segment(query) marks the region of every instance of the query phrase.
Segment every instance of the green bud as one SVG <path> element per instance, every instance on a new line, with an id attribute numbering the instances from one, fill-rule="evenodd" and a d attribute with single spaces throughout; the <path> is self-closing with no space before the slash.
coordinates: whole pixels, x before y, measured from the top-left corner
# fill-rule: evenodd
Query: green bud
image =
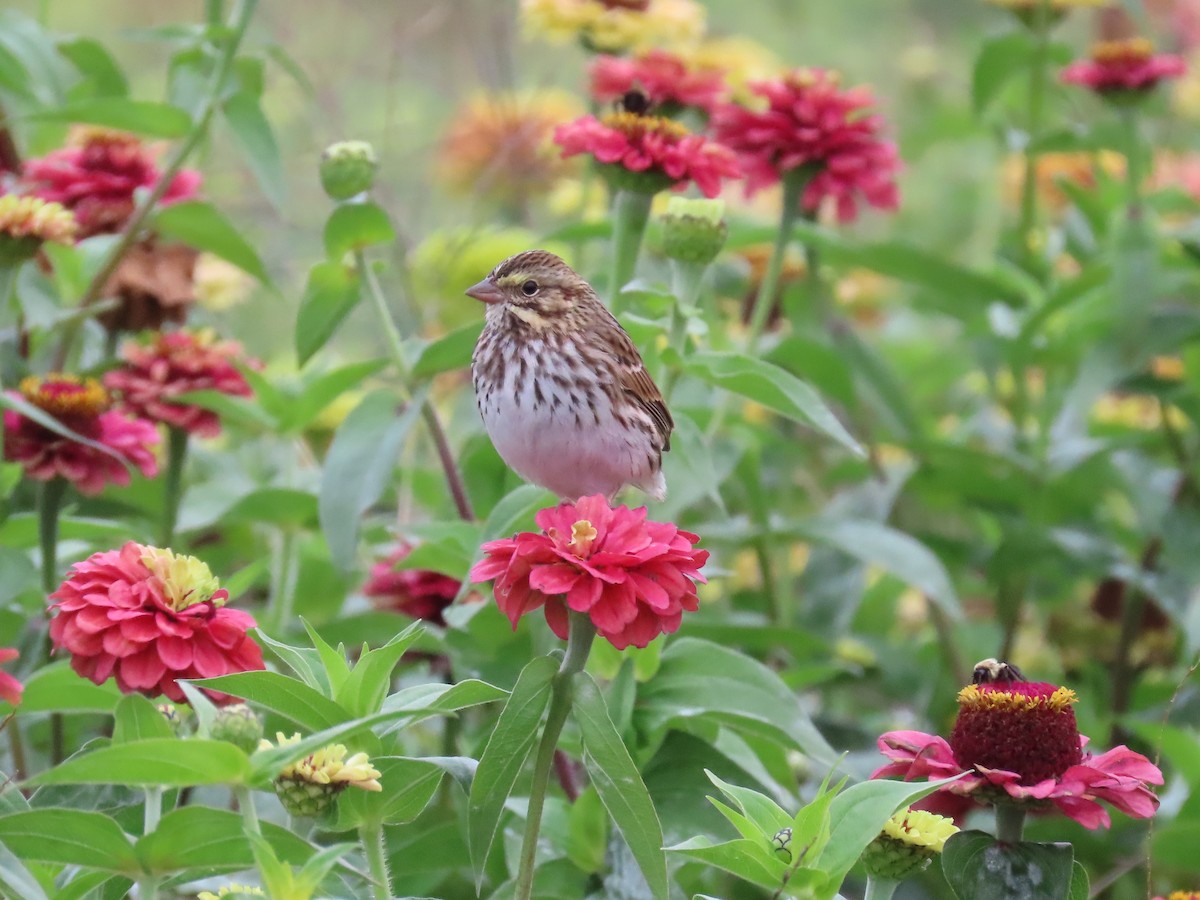
<path id="1" fill-rule="evenodd" d="M 276 794 L 286 811 L 291 815 L 314 818 L 320 815 L 334 803 L 337 795 L 347 786 L 343 783 L 321 784 L 309 781 L 287 778 L 278 778 L 274 784 Z"/>
<path id="2" fill-rule="evenodd" d="M 791 827 L 785 827 L 777 832 L 772 839 L 772 845 L 775 853 L 782 861 L 790 863 L 792 860 L 792 856 L 790 847 L 793 833 Z"/>
<path id="3" fill-rule="evenodd" d="M 210 736 L 215 740 L 222 740 L 233 744 L 249 754 L 256 750 L 263 735 L 262 722 L 254 711 L 244 703 L 225 706 L 216 714 L 210 729 Z"/>
<path id="4" fill-rule="evenodd" d="M 335 200 L 342 201 L 368 190 L 373 186 L 379 166 L 378 159 L 372 146 L 365 141 L 344 141 L 329 146 L 322 155 L 319 168 L 321 183 L 328 196 Z"/>
<path id="5" fill-rule="evenodd" d="M 175 736 L 180 737 L 186 736 L 187 730 L 187 722 L 191 712 L 187 707 L 182 708 L 170 703 L 161 703 L 156 707 L 160 713 L 169 724 Z"/>
<path id="6" fill-rule="evenodd" d="M 891 881 L 901 881 L 924 870 L 936 856 L 942 852 L 946 840 L 958 831 L 952 820 L 924 811 L 905 809 L 894 815 L 885 825 L 883 830 L 862 853 L 861 860 L 864 868 L 872 878 Z"/>
<path id="7" fill-rule="evenodd" d="M 706 265 L 712 262 L 725 244 L 729 228 L 724 220 L 724 202 L 720 200 L 694 199 L 672 197 L 668 202 L 667 210 L 661 218 L 663 229 L 663 250 L 666 257 L 684 262 Z"/>

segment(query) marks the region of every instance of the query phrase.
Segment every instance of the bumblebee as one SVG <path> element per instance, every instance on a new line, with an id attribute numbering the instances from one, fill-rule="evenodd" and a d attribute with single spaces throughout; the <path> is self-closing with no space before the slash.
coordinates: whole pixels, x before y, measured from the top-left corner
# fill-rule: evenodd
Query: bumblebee
<path id="1" fill-rule="evenodd" d="M 974 667 L 972 677 L 972 683 L 976 685 L 994 683 L 1000 683 L 1023 682 L 1027 680 L 1018 668 L 1012 664 L 1000 661 L 993 658 L 989 658 L 980 661 Z"/>

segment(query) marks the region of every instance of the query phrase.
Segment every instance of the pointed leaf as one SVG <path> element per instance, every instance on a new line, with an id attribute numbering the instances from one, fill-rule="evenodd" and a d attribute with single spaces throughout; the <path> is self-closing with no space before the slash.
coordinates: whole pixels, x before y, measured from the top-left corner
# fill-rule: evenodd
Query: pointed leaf
<path id="1" fill-rule="evenodd" d="M 234 141 L 266 197 L 277 210 L 283 207 L 286 195 L 280 151 L 272 128 L 262 111 L 258 98 L 242 90 L 228 98 L 223 105 L 222 111 L 234 137 Z"/>
<path id="2" fill-rule="evenodd" d="M 117 705 L 114 714 L 115 718 L 113 736 L 113 743 L 117 744 L 151 738 L 169 739 L 174 737 L 174 733 L 170 725 L 154 704 L 148 698 L 135 694 L 123 696 Z"/>
<path id="3" fill-rule="evenodd" d="M 249 773 L 249 765 L 245 754 L 230 743 L 194 738 L 185 741 L 158 738 L 113 745 L 75 756 L 27 781 L 32 785 L 61 784 L 123 784 L 131 786 L 190 786 L 208 784 L 238 784 L 243 782 Z"/>
<path id="4" fill-rule="evenodd" d="M 336 725 L 353 717 L 344 707 L 299 681 L 278 673 L 264 670 L 243 672 L 206 679 L 192 680 L 193 684 L 231 694 L 262 706 L 291 720 L 306 730 L 319 731 Z"/>
<path id="5" fill-rule="evenodd" d="M 414 622 L 382 647 L 364 653 L 336 694 L 336 700 L 354 716 L 365 716 L 379 711 L 391 685 L 391 675 L 400 659 L 407 650 L 423 633 L 423 626 L 418 622 Z"/>
<path id="6" fill-rule="evenodd" d="M 296 321 L 295 348 L 299 365 L 304 366 L 313 355 L 325 345 L 345 318 L 357 305 L 360 299 L 360 286 L 357 271 L 353 267 L 344 265 L 339 261 L 323 261 L 315 264 L 309 272 Z"/>
<path id="7" fill-rule="evenodd" d="M 193 123 L 187 112 L 173 105 L 158 102 L 134 100 L 124 97 L 95 97 L 69 102 L 63 105 L 30 113 L 27 117 L 36 121 L 89 124 L 133 132 L 140 135 L 162 138 L 179 138 L 188 134 Z"/>
<path id="8" fill-rule="evenodd" d="M 948 882 L 960 900 L 1008 900 L 1019 897 L 1023 900 L 1067 900 L 1072 889 L 1073 873 L 1073 847 L 1068 843 L 1057 844 L 1026 842 L 1014 844 L 1001 843 L 992 836 L 981 831 L 964 831 L 952 836 L 946 842 L 942 857 L 942 870 Z"/>
<path id="9" fill-rule="evenodd" d="M 165 813 L 154 831 L 136 841 L 136 854 L 147 871 L 160 874 L 198 868 L 220 871 L 233 871 L 248 868 L 255 863 L 251 848 L 244 833 L 241 816 L 234 812 L 202 806 L 187 806 Z M 288 829 L 264 821 L 259 823 L 263 834 L 282 861 L 295 865 L 302 864 L 314 850 L 309 843 Z"/>
<path id="10" fill-rule="evenodd" d="M 160 233 L 179 240 L 193 247 L 213 254 L 240 268 L 265 284 L 270 284 L 270 278 L 257 252 L 228 219 L 215 207 L 203 201 L 184 201 L 159 208 L 154 215 L 155 227 Z"/>
<path id="11" fill-rule="evenodd" d="M 324 232 L 324 238 L 327 256 L 331 260 L 340 260 L 346 253 L 392 242 L 396 236 L 386 212 L 378 204 L 369 201 L 361 203 L 345 203 L 338 206 L 328 218 Z"/>
<path id="12" fill-rule="evenodd" d="M 99 812 L 63 809 L 37 809 L 32 811 L 14 813 L 0 817 L 0 842 L 23 860 L 82 866 L 113 872 L 138 872 L 138 863 L 130 840 L 115 820 Z"/>

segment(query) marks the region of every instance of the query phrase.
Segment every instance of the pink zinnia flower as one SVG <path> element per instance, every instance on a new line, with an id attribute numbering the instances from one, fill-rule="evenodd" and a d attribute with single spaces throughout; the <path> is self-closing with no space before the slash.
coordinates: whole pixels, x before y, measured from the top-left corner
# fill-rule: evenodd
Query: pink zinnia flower
<path id="1" fill-rule="evenodd" d="M 67 578 L 51 597 L 59 614 L 50 623 L 50 636 L 55 648 L 69 651 L 73 671 L 99 685 L 114 676 L 121 691 L 152 696 L 165 695 L 176 703 L 187 702 L 177 680 L 211 677 L 265 668 L 261 650 L 246 632 L 257 624 L 250 614 L 224 606 L 229 597 L 203 561 L 130 541 L 119 550 L 100 552 L 73 566 Z M 228 695 L 208 692 L 216 702 L 230 702 Z"/>
<path id="2" fill-rule="evenodd" d="M 645 508 L 611 507 L 601 494 L 540 511 L 535 518 L 543 533 L 526 533 L 484 544 L 485 558 L 473 567 L 469 576 L 473 582 L 493 581 L 497 603 L 515 627 L 521 616 L 541 607 L 553 632 L 565 640 L 568 629 L 568 609 L 587 614 L 599 632 L 619 650 L 631 645 L 644 648 L 661 633 L 673 633 L 680 627 L 682 612 L 698 609 L 695 582 L 706 582 L 700 571 L 709 553 L 694 547 L 699 538 L 670 524 L 647 521 Z"/>
<path id="3" fill-rule="evenodd" d="M 959 711 L 949 742 L 937 736 L 915 731 L 894 731 L 878 738 L 879 750 L 892 761 L 874 772 L 872 778 L 900 776 L 904 781 L 940 779 L 968 773 L 940 790 L 981 804 L 1020 803 L 1036 813 L 1052 806 L 1089 829 L 1110 826 L 1109 814 L 1098 802 L 1102 800 L 1134 818 L 1153 817 L 1159 801 L 1149 786 L 1163 784 L 1162 772 L 1147 759 L 1122 745 L 1098 756 L 1083 752 L 1088 739 L 1079 735 L 1072 706 L 1077 699 L 1071 690 L 1044 683 L 1014 681 L 969 685 L 959 693 Z"/>
<path id="4" fill-rule="evenodd" d="M 19 385 L 20 396 L 76 433 L 110 449 L 116 456 L 64 436 L 10 409 L 4 411 L 4 459 L 22 464 L 28 477 L 42 482 L 61 477 L 72 483 L 82 494 L 97 495 L 110 482 L 123 486 L 130 484 L 130 474 L 125 462 L 137 467 L 146 478 L 157 475 L 158 465 L 153 448 L 160 440 L 157 428 L 150 422 L 109 409 L 110 399 L 103 387 L 94 379 L 82 380 L 72 375 L 52 374 L 42 378 L 28 376 Z"/>
<path id="5" fill-rule="evenodd" d="M 418 569 L 397 569 L 396 565 L 410 554 L 412 546 L 402 542 L 387 558 L 372 567 L 370 577 L 363 588 L 363 593 L 371 599 L 377 608 L 399 612 L 414 618 L 432 622 L 445 627 L 444 610 L 451 605 L 461 586 L 460 581 L 437 572 Z"/>
<path id="6" fill-rule="evenodd" d="M 662 117 L 639 115 L 628 111 L 609 114 L 600 119 L 588 115 L 558 127 L 553 139 L 562 149 L 563 158 L 588 153 L 601 165 L 601 170 L 617 187 L 644 193 L 655 193 L 670 187 L 682 189 L 691 181 L 708 197 L 715 197 L 720 191 L 722 178 L 736 178 L 741 174 L 733 154 L 728 149 L 689 132 L 683 125 Z"/>
<path id="7" fill-rule="evenodd" d="M 856 219 L 860 200 L 880 209 L 895 210 L 899 204 L 895 178 L 900 165 L 895 145 L 881 138 L 882 117 L 864 113 L 875 101 L 865 88 L 840 90 L 837 75 L 822 69 L 795 71 L 779 80 L 752 83 L 751 89 L 769 102 L 765 110 L 750 109 L 736 104 L 726 104 L 714 111 L 713 124 L 717 140 L 734 150 L 747 176 L 747 194 L 789 177 L 808 176 L 801 200 L 802 209 L 815 213 L 826 199 L 835 204 L 839 220 L 846 222 Z"/>
<path id="8" fill-rule="evenodd" d="M 134 194 L 139 188 L 153 189 L 162 174 L 154 155 L 135 135 L 102 128 L 85 127 L 73 130 L 69 145 L 44 156 L 27 160 L 23 165 L 22 180 L 27 192 L 48 201 L 58 202 L 75 213 L 82 237 L 120 231 L 136 205 Z M 194 197 L 199 189 L 201 175 L 193 170 L 183 170 L 174 177 L 161 201 L 164 205 Z"/>
<path id="9" fill-rule="evenodd" d="M 15 707 L 20 704 L 23 691 L 23 687 L 19 681 L 9 673 L 0 671 L 0 698 Z M 18 650 L 9 648 L 0 648 L 0 663 L 11 661 L 19 656 Z"/>
<path id="10" fill-rule="evenodd" d="M 677 107 L 694 107 L 710 112 L 725 97 L 726 87 L 721 73 L 715 70 L 690 69 L 680 57 L 662 50 L 652 50 L 634 58 L 603 55 L 596 57 L 589 67 L 592 97 L 600 103 L 610 103 L 620 100 L 631 91 L 641 92 L 654 106 Z"/>
<path id="11" fill-rule="evenodd" d="M 1099 42 L 1093 46 L 1090 59 L 1077 61 L 1064 68 L 1060 76 L 1061 82 L 1084 86 L 1101 95 L 1127 98 L 1152 90 L 1161 80 L 1182 76 L 1186 70 L 1186 63 L 1181 57 L 1170 54 L 1154 55 L 1152 43 L 1142 37 Z"/>
<path id="12" fill-rule="evenodd" d="M 220 419 L 215 412 L 174 400 L 179 396 L 193 391 L 212 390 L 235 396 L 249 396 L 253 392 L 234 362 L 239 361 L 255 367 L 256 361 L 244 359 L 238 342 L 217 340 L 212 331 L 181 331 L 155 334 L 149 344 L 125 343 L 122 352 L 125 364 L 105 375 L 105 385 L 118 394 L 122 403 L 139 415 L 203 437 L 216 437 L 221 431 Z"/>

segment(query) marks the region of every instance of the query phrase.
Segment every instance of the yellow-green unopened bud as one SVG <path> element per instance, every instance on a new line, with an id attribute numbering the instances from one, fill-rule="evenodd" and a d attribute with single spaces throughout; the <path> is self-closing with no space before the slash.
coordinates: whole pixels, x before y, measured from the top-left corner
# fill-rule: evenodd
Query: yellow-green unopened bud
<path id="1" fill-rule="evenodd" d="M 772 845 L 777 856 L 782 860 L 790 863 L 792 859 L 790 847 L 793 833 L 791 827 L 785 827 L 777 832 L 772 839 Z"/>
<path id="2" fill-rule="evenodd" d="M 882 832 L 863 852 L 861 860 L 868 874 L 876 879 L 899 881 L 918 873 L 927 867 L 932 859 L 942 852 L 946 840 L 959 830 L 951 819 L 923 811 L 907 809 L 896 814 L 886 823 Z"/>
<path id="3" fill-rule="evenodd" d="M 222 708 L 214 718 L 209 734 L 213 739 L 226 741 L 233 744 L 249 754 L 256 750 L 263 735 L 262 721 L 248 705 L 239 703 Z"/>
<path id="4" fill-rule="evenodd" d="M 220 900 L 220 898 L 243 896 L 266 896 L 262 888 L 236 884 L 230 885 L 221 887 L 218 892 L 204 891 L 198 894 L 198 900 Z"/>
<path id="5" fill-rule="evenodd" d="M 187 730 L 187 719 L 191 711 L 186 707 L 182 708 L 170 703 L 157 704 L 158 711 L 167 721 L 175 735 L 181 737 L 185 735 Z"/>
<path id="6" fill-rule="evenodd" d="M 346 787 L 342 783 L 319 784 L 307 781 L 287 778 L 278 778 L 274 784 L 276 794 L 284 808 L 290 815 L 314 818 L 320 815 L 333 804 L 338 794 Z"/>
<path id="7" fill-rule="evenodd" d="M 345 141 L 330 145 L 322 155 L 319 168 L 321 183 L 328 196 L 335 200 L 345 200 L 370 189 L 373 185 L 379 166 L 378 160 L 372 145 L 363 141 Z"/>
<path id="8" fill-rule="evenodd" d="M 673 197 L 668 202 L 667 210 L 662 217 L 664 254 L 668 257 L 684 262 L 706 265 L 712 262 L 723 247 L 728 233 L 728 227 L 724 220 L 724 202 L 720 200 L 692 199 Z"/>

